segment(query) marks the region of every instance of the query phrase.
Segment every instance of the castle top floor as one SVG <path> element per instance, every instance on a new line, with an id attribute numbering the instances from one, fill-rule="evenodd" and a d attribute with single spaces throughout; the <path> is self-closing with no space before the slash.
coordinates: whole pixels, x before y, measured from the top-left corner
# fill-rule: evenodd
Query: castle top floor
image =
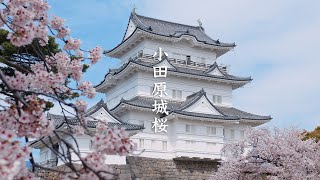
<path id="1" fill-rule="evenodd" d="M 132 11 L 125 34 L 121 43 L 112 49 L 105 52 L 108 56 L 121 59 L 122 63 L 126 63 L 131 58 L 142 52 L 145 54 L 154 54 L 158 49 L 160 47 L 167 53 L 169 57 L 180 60 L 185 61 L 203 64 L 211 65 L 215 63 L 217 58 L 231 50 L 235 47 L 235 43 L 223 43 L 218 40 L 214 40 L 206 34 L 200 22 L 199 21 L 199 26 L 193 26 L 175 23 L 152 18 L 139 15 Z"/>

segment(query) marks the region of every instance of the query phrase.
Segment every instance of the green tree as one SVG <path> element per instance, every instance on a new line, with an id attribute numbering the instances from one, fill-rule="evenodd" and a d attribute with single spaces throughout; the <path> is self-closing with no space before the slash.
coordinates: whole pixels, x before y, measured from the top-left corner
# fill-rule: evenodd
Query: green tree
<path id="1" fill-rule="evenodd" d="M 307 139 L 314 138 L 316 142 L 319 142 L 320 140 L 320 126 L 319 126 L 317 127 L 312 131 L 310 132 L 305 131 L 304 134 L 303 132 L 304 138 L 302 139 L 306 140 Z"/>

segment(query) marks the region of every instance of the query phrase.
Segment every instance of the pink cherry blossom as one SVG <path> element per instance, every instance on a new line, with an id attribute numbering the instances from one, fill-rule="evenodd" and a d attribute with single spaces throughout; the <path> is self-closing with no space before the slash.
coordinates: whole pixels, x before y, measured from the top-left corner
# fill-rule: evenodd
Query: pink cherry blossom
<path id="1" fill-rule="evenodd" d="M 113 169 L 106 164 L 105 165 L 105 160 L 106 160 L 104 155 L 96 152 L 91 152 L 93 153 L 89 153 L 84 159 L 84 162 L 90 167 L 94 168 L 103 179 L 110 179 L 114 176 L 111 174 L 113 171 Z M 80 175 L 81 176 L 76 179 L 85 180 L 89 180 L 87 179 L 94 180 L 99 180 L 100 178 L 93 172 L 87 169 L 85 172 Z"/>
<path id="2" fill-rule="evenodd" d="M 87 103 L 85 101 L 81 100 L 76 100 L 76 103 L 75 104 L 78 109 L 79 110 L 84 112 L 87 108 Z"/>
<path id="3" fill-rule="evenodd" d="M 30 150 L 30 149 L 26 147 L 22 147 L 19 141 L 13 141 L 11 142 L 7 140 L 1 139 L 0 140 L 0 173 L 1 179 L 12 179 L 16 176 L 21 172 L 26 171 L 25 163 L 25 159 L 29 156 Z"/>
<path id="4" fill-rule="evenodd" d="M 94 147 L 95 151 L 105 154 L 114 154 L 125 155 L 129 153 L 129 152 L 133 150 L 134 144 L 130 139 L 129 141 L 129 133 L 125 131 L 124 127 L 120 129 L 116 128 L 112 128 L 114 129 L 108 128 L 106 129 L 104 125 L 100 125 L 104 122 L 99 122 L 97 126 L 97 131 L 94 137 L 93 136 Z"/>
<path id="5" fill-rule="evenodd" d="M 51 21 L 51 26 L 52 28 L 57 30 L 61 28 L 63 26 L 64 22 L 65 21 L 61 18 L 56 16 L 55 15 Z"/>
<path id="6" fill-rule="evenodd" d="M 63 38 L 68 35 L 69 35 L 70 31 L 70 30 L 71 29 L 62 27 L 58 29 L 57 28 L 58 34 L 55 36 L 58 38 Z"/>
<path id="7" fill-rule="evenodd" d="M 96 47 L 88 52 L 90 52 L 90 54 L 89 58 L 91 59 L 92 63 L 93 64 L 94 64 L 99 60 L 101 59 L 102 49 L 102 48 L 98 46 Z"/>
<path id="8" fill-rule="evenodd" d="M 273 131 L 266 129 L 252 129 L 247 132 L 247 135 L 245 141 L 226 145 L 223 150 L 226 159 L 221 165 L 216 173 L 214 173 L 213 179 L 229 180 L 238 179 L 288 179 L 292 180 L 311 179 L 320 179 L 320 142 L 316 142 L 312 139 L 306 140 L 302 140 L 301 132 L 295 129 L 283 130 L 276 129 Z"/>
<path id="9" fill-rule="evenodd" d="M 21 6 L 14 9 L 14 10 L 12 14 L 13 14 L 13 19 L 14 19 L 13 23 L 20 26 L 25 26 L 25 25 L 30 23 L 33 19 L 34 14 L 26 8 L 25 8 Z"/>
<path id="10" fill-rule="evenodd" d="M 34 33 L 31 27 L 27 26 L 26 26 L 22 28 L 17 27 L 15 32 L 10 32 L 8 35 L 8 39 L 10 39 L 11 43 L 14 45 L 18 47 L 26 45 L 31 43 L 34 37 Z"/>
<path id="11" fill-rule="evenodd" d="M 94 97 L 96 92 L 91 83 L 86 81 L 81 82 L 78 86 L 78 88 L 81 92 L 81 95 L 86 96 L 89 98 L 93 98 Z"/>
<path id="12" fill-rule="evenodd" d="M 21 64 L 10 67 L 15 71 L 11 77 L 0 69 L 0 81 L 5 87 L 2 100 L 4 104 L 0 113 L 0 174 L 2 179 L 35 179 L 34 173 L 29 173 L 25 166 L 25 162 L 31 152 L 29 142 L 24 146 L 14 139 L 21 138 L 40 138 L 51 135 L 56 132 L 54 122 L 46 117 L 47 107 L 47 102 L 57 102 L 70 107 L 77 107 L 78 111 L 75 117 L 84 125 L 86 124 L 86 118 L 84 112 L 87 107 L 85 101 L 78 99 L 74 102 L 71 97 L 80 91 L 80 95 L 92 98 L 95 96 L 95 90 L 90 82 L 81 81 L 83 65 L 83 61 L 87 58 L 91 59 L 92 65 L 101 59 L 102 47 L 97 47 L 89 51 L 89 58 L 85 56 L 80 48 L 81 40 L 70 37 L 66 40 L 64 38 L 69 35 L 70 29 L 64 26 L 64 21 L 61 17 L 55 16 L 51 18 L 48 16 L 49 4 L 42 0 L 9 0 L 4 2 L 4 7 L 0 11 L 1 18 L 0 22 L 0 26 L 9 30 L 7 37 L 14 46 L 21 47 L 32 44 L 33 50 L 39 53 L 38 57 L 29 57 L 25 54 L 21 54 L 23 58 L 30 60 L 30 64 L 26 61 L 27 68 L 15 68 Z M 106 171 L 110 172 L 110 168 L 104 164 L 105 160 L 105 154 L 117 154 L 124 155 L 133 149 L 133 145 L 124 129 L 110 129 L 105 125 L 100 125 L 97 132 L 94 136 L 101 139 L 95 142 L 96 150 L 83 158 L 82 162 L 91 167 L 91 169 L 86 169 L 82 172 L 75 173 L 78 179 L 85 179 L 110 178 L 110 174 L 100 172 L 98 176 L 95 174 L 100 171 Z M 58 38 L 64 43 L 63 50 L 59 52 L 46 53 L 46 57 L 39 50 L 48 44 L 48 35 Z M 75 126 L 74 129 L 78 134 L 83 134 L 85 130 L 83 126 Z"/>
<path id="13" fill-rule="evenodd" d="M 67 42 L 64 47 L 65 50 L 78 50 L 80 48 L 81 42 L 79 39 L 73 39 L 71 36 L 67 41 Z"/>

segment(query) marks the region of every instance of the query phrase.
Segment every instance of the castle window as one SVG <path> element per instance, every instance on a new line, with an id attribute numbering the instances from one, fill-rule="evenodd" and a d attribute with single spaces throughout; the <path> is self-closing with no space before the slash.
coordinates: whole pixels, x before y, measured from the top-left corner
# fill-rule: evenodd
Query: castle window
<path id="1" fill-rule="evenodd" d="M 186 124 L 185 129 L 186 133 L 196 133 L 196 126 L 188 124 Z"/>
<path id="2" fill-rule="evenodd" d="M 177 97 L 178 99 L 182 99 L 182 91 L 181 90 L 177 90 Z"/>
<path id="3" fill-rule="evenodd" d="M 89 142 L 89 150 L 92 150 L 93 148 L 93 141 L 91 139 Z"/>
<path id="4" fill-rule="evenodd" d="M 167 151 L 167 141 L 162 141 L 162 149 L 163 151 Z"/>
<path id="5" fill-rule="evenodd" d="M 213 103 L 216 104 L 222 104 L 222 96 L 214 95 L 213 96 Z"/>
<path id="6" fill-rule="evenodd" d="M 191 125 L 188 125 L 187 123 L 186 128 L 187 129 L 185 129 L 187 133 L 191 133 Z"/>
<path id="7" fill-rule="evenodd" d="M 180 90 L 172 90 L 172 98 L 178 99 L 182 99 L 182 91 Z"/>
<path id="8" fill-rule="evenodd" d="M 176 90 L 172 90 L 172 98 L 176 98 Z"/>
<path id="9" fill-rule="evenodd" d="M 45 158 L 44 158 L 46 162 L 48 159 L 48 151 L 46 151 L 45 154 Z"/>
<path id="10" fill-rule="evenodd" d="M 216 135 L 216 128 L 214 127 L 207 127 L 207 134 L 210 135 Z"/>
<path id="11" fill-rule="evenodd" d="M 139 142 L 139 147 L 140 149 L 144 149 L 144 139 L 140 139 Z"/>
<path id="12" fill-rule="evenodd" d="M 186 63 L 187 65 L 191 64 L 192 60 L 191 62 L 191 57 L 192 56 L 188 55 L 186 57 Z"/>
<path id="13" fill-rule="evenodd" d="M 241 129 L 240 134 L 241 139 L 244 139 L 244 134 L 246 133 L 242 130 Z"/>
<path id="14" fill-rule="evenodd" d="M 190 150 L 194 150 L 194 147 L 195 141 L 186 140 L 185 142 L 186 144 L 186 148 Z"/>
<path id="15" fill-rule="evenodd" d="M 235 131 L 234 130 L 230 130 L 230 137 L 231 139 L 235 139 Z"/>

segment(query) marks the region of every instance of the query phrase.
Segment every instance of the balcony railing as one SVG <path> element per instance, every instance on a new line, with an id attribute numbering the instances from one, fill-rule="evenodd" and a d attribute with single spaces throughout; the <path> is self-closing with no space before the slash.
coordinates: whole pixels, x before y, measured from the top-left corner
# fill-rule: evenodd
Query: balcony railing
<path id="1" fill-rule="evenodd" d="M 168 58 L 168 61 L 173 64 L 180 66 L 182 66 L 199 69 L 206 70 L 213 64 L 200 63 L 195 61 L 190 60 L 186 60 L 175 58 Z M 128 58 L 131 60 L 135 60 L 140 59 L 149 61 L 154 59 L 153 55 L 148 54 L 144 54 L 143 51 L 139 51 L 136 55 L 136 56 Z M 219 65 L 220 69 L 226 72 L 228 71 L 228 67 L 225 65 Z"/>

